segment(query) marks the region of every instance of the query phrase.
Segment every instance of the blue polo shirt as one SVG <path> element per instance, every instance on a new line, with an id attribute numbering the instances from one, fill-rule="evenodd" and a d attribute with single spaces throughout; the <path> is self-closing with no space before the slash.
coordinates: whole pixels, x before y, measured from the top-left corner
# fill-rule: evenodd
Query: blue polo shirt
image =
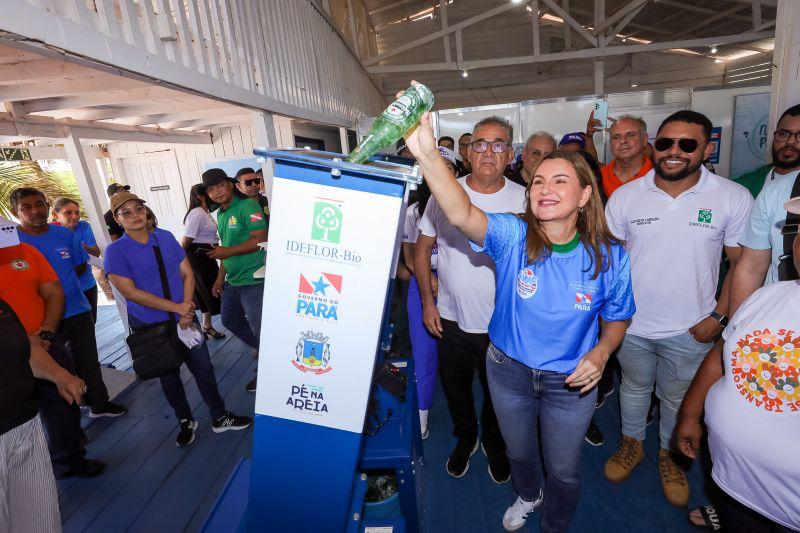
<path id="1" fill-rule="evenodd" d="M 52 224 L 48 224 L 48 231 L 40 235 L 30 235 L 20 229 L 18 232 L 20 241 L 32 245 L 43 254 L 57 274 L 65 294 L 65 307 L 63 318 L 68 318 L 91 310 L 89 303 L 82 291 L 75 268 L 88 262 L 88 255 L 82 246 L 76 234 L 64 227 Z"/>
<path id="2" fill-rule="evenodd" d="M 185 257 L 185 253 L 173 235 L 165 230 L 156 228 L 145 245 L 134 240 L 126 233 L 107 247 L 105 252 L 104 267 L 107 274 L 113 274 L 131 279 L 137 288 L 160 297 L 165 297 L 161 282 L 157 260 L 153 248 L 158 245 L 164 262 L 172 301 L 179 303 L 184 302 L 183 282 L 180 275 L 180 264 Z M 169 313 L 126 300 L 131 326 L 135 328 L 169 320 Z"/>
<path id="3" fill-rule="evenodd" d="M 81 219 L 73 231 L 77 236 L 80 242 L 89 246 L 97 246 L 97 244 L 90 225 L 87 221 Z M 80 288 L 84 292 L 96 286 L 96 282 L 92 272 L 91 266 L 87 264 L 87 269 L 79 277 Z"/>
<path id="4" fill-rule="evenodd" d="M 488 332 L 493 344 L 508 356 L 530 368 L 567 374 L 573 372 L 581 358 L 598 343 L 599 317 L 607 321 L 620 321 L 630 319 L 635 311 L 628 256 L 622 245 L 612 245 L 609 257 L 604 254 L 603 260 L 610 263 L 609 268 L 593 280 L 594 267 L 590 254 L 578 241 L 570 251 L 547 253 L 532 264 L 528 262 L 525 250 L 526 223 L 513 214 L 487 213 L 488 227 L 483 247 L 472 244 L 475 250 L 489 255 L 496 264 L 496 301 Z"/>

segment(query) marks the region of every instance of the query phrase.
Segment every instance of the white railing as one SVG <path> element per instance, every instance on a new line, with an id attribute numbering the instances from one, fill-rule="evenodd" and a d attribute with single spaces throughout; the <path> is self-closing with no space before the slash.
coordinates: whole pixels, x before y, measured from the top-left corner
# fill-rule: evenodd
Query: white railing
<path id="1" fill-rule="evenodd" d="M 382 96 L 351 51 L 310 0 L 3 0 L 7 8 L 0 24 L 4 30 L 130 71 L 193 90 L 249 106 L 310 119 L 342 124 L 366 115 L 375 115 L 383 106 Z M 32 14 L 39 24 L 30 24 Z"/>

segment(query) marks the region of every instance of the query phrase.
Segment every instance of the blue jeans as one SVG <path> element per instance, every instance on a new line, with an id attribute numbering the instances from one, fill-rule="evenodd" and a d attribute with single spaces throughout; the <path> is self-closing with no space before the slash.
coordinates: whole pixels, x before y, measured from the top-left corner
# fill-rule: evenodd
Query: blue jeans
<path id="1" fill-rule="evenodd" d="M 617 355 L 621 368 L 620 403 L 623 435 L 631 437 L 641 441 L 645 439 L 646 420 L 653 386 L 660 401 L 660 423 L 659 428 L 660 448 L 670 450 L 670 441 L 676 421 L 677 413 L 686 392 L 700 364 L 714 343 L 699 343 L 687 332 L 679 335 L 660 339 L 649 339 L 630 334 L 626 335 Z"/>
<path id="2" fill-rule="evenodd" d="M 594 411 L 597 388 L 581 396 L 579 389 L 567 387 L 565 380 L 568 375 L 532 369 L 510 358 L 490 344 L 486 357 L 487 377 L 494 408 L 506 446 L 514 489 L 523 500 L 532 501 L 538 498 L 543 486 L 544 497 L 541 520 L 541 532 L 559 532 L 566 531 L 577 507 L 580 492 L 581 452 L 584 437 Z"/>
<path id="3" fill-rule="evenodd" d="M 259 283 L 250 285 L 236 286 L 225 283 L 222 294 L 221 305 L 221 319 L 223 326 L 229 330 L 237 337 L 253 349 L 258 350 L 260 333 L 264 283 Z"/>

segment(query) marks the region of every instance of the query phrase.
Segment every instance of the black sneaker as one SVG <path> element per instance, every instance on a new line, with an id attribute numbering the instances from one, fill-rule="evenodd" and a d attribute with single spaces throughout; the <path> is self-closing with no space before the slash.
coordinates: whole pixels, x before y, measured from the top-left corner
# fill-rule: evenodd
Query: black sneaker
<path id="1" fill-rule="evenodd" d="M 182 419 L 180 422 L 180 429 L 176 439 L 176 443 L 178 447 L 185 447 L 192 443 L 195 439 L 195 432 L 199 424 L 194 419 Z"/>
<path id="2" fill-rule="evenodd" d="M 230 430 L 240 430 L 245 429 L 251 425 L 252 421 L 249 417 L 235 415 L 227 411 L 223 416 L 213 421 L 212 430 L 215 433 L 221 433 Z"/>
<path id="3" fill-rule="evenodd" d="M 479 444 L 477 437 L 475 437 L 474 441 L 460 437 L 446 464 L 446 469 L 449 475 L 456 478 L 462 477 L 468 470 L 470 457 L 477 451 Z"/>
<path id="4" fill-rule="evenodd" d="M 89 418 L 112 417 L 118 417 L 127 413 L 128 411 L 126 407 L 122 405 L 108 401 L 100 407 L 90 409 Z"/>
<path id="5" fill-rule="evenodd" d="M 603 391 L 598 388 L 598 394 L 596 400 L 595 409 L 599 408 L 603 405 L 605 401 L 607 396 L 611 395 L 615 391 L 614 387 L 607 391 Z"/>
<path id="6" fill-rule="evenodd" d="M 98 460 L 88 459 L 84 458 L 78 463 L 70 468 L 68 471 L 56 476 L 57 479 L 64 479 L 72 477 L 90 478 L 95 477 L 103 472 L 106 466 L 104 462 Z"/>
<path id="7" fill-rule="evenodd" d="M 511 474 L 509 461 L 505 454 L 498 454 L 494 457 L 487 457 L 488 463 L 488 471 L 491 478 L 496 484 L 502 484 L 509 481 Z"/>
<path id="8" fill-rule="evenodd" d="M 596 447 L 602 446 L 604 443 L 604 439 L 603 435 L 601 431 L 592 418 L 585 436 L 585 441 L 589 444 Z"/>
<path id="9" fill-rule="evenodd" d="M 245 388 L 247 392 L 252 392 L 252 393 L 256 392 L 257 382 L 257 378 L 252 379 L 248 384 L 246 384 Z"/>

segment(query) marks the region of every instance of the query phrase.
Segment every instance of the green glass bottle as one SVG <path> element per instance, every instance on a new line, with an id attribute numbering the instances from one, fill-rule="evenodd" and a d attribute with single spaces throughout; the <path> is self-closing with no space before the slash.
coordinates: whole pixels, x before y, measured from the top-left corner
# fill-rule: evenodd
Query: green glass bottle
<path id="1" fill-rule="evenodd" d="M 425 85 L 417 83 L 406 89 L 404 93 L 387 108 L 377 118 L 369 132 L 347 158 L 347 162 L 362 163 L 383 149 L 395 143 L 412 129 L 419 121 L 424 113 L 432 108 L 434 103 L 434 95 Z"/>

